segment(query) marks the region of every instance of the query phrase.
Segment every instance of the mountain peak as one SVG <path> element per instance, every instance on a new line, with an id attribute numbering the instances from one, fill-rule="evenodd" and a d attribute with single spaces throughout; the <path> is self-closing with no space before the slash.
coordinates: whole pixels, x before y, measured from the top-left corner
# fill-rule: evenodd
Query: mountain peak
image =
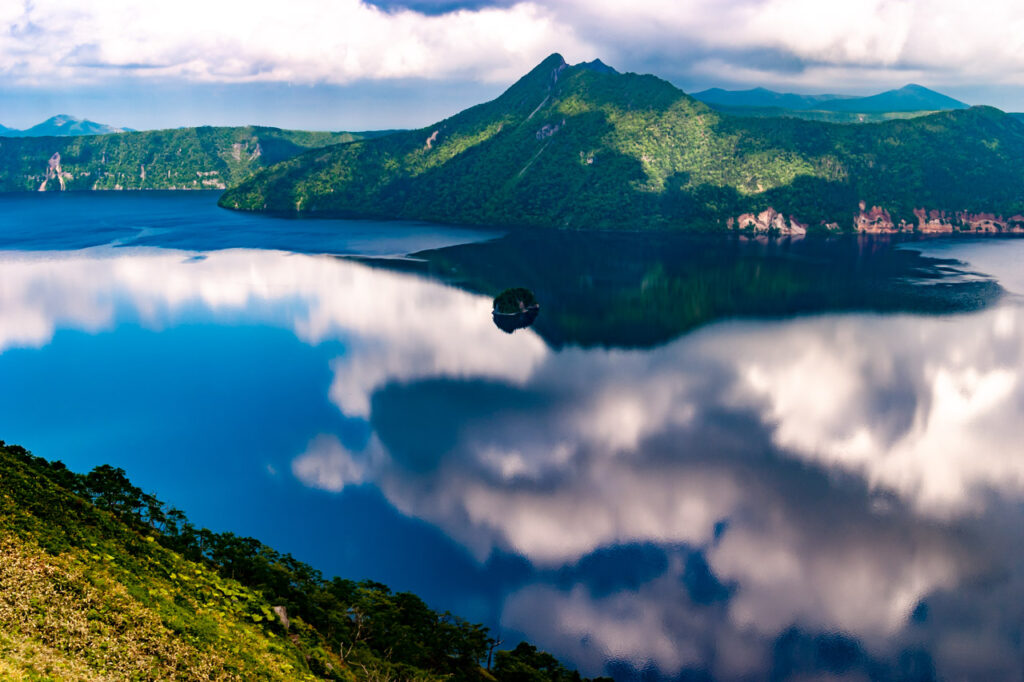
<path id="1" fill-rule="evenodd" d="M 65 114 L 59 114 L 49 118 L 42 122 L 25 130 L 18 130 L 6 129 L 3 134 L 10 136 L 26 137 L 94 135 L 127 132 L 128 129 L 116 127 Z"/>
<path id="2" fill-rule="evenodd" d="M 542 61 L 534 70 L 542 68 L 559 68 L 568 64 L 561 54 L 556 52 L 551 54 Z"/>
<path id="3" fill-rule="evenodd" d="M 616 69 L 606 64 L 601 59 L 595 59 L 589 62 L 581 62 L 573 66 L 575 68 L 601 73 L 616 74 L 620 73 Z"/>

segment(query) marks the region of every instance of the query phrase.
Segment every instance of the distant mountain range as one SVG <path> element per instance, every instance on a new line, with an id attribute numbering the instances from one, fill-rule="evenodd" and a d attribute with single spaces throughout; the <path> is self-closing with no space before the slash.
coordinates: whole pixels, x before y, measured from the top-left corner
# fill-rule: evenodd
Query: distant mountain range
<path id="1" fill-rule="evenodd" d="M 743 116 L 766 117 L 791 117 L 840 123 L 861 123 L 913 117 L 935 112 L 970 108 L 968 104 L 917 84 L 910 84 L 901 88 L 865 97 L 830 94 L 808 95 L 776 92 L 762 88 L 732 91 L 714 88 L 696 93 L 692 96 L 723 113 Z"/>
<path id="2" fill-rule="evenodd" d="M 774 107 L 802 111 L 809 110 L 864 113 L 940 111 L 970 108 L 968 104 L 917 84 L 910 84 L 901 88 L 880 93 L 872 96 L 860 97 L 830 94 L 814 95 L 804 95 L 776 92 L 762 88 L 747 90 L 732 91 L 716 88 L 694 93 L 693 97 L 712 106 L 718 105 L 730 107 Z"/>
<path id="3" fill-rule="evenodd" d="M 28 129 L 20 130 L 0 125 L 0 137 L 37 137 L 52 136 L 56 137 L 98 135 L 115 133 L 132 132 L 127 128 L 120 128 L 62 114 L 54 116 Z"/>
<path id="4" fill-rule="evenodd" d="M 795 233 L 808 229 L 890 231 L 920 224 L 930 230 L 1024 228 L 1024 127 L 1019 120 L 991 107 L 956 108 L 927 116 L 872 125 L 841 125 L 788 118 L 751 118 L 722 115 L 654 75 L 622 74 L 590 64 L 571 66 L 554 54 L 493 101 L 481 104 L 427 127 L 307 153 L 263 170 L 221 196 L 221 206 L 246 210 L 413 218 L 453 223 L 571 229 L 724 229 L 730 226 Z M 951 105 L 952 100 L 913 88 L 860 100 L 824 100 L 824 104 L 862 107 Z M 936 212 L 917 215 L 921 207 Z"/>

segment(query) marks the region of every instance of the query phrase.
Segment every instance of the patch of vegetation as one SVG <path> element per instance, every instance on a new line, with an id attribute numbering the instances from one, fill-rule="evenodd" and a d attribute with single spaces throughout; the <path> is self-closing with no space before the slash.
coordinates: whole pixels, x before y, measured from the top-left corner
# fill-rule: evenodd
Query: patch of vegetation
<path id="1" fill-rule="evenodd" d="M 318 571 L 253 539 L 195 528 L 184 515 L 131 484 L 123 470 L 101 465 L 84 476 L 0 441 L 0 677 L 7 679 L 145 680 L 261 680 L 466 680 L 492 682 L 580 680 L 552 658 L 525 644 L 510 652 L 498 652 L 493 670 L 483 668 L 497 644 L 484 627 L 429 608 L 416 595 L 393 592 L 379 583 L 324 578 Z"/>
<path id="2" fill-rule="evenodd" d="M 512 314 L 521 313 L 531 308 L 539 305 L 533 292 L 525 288 L 518 287 L 506 289 L 496 296 L 494 300 L 494 311 L 501 314 Z"/>
<path id="3" fill-rule="evenodd" d="M 498 97 L 424 129 L 315 150 L 266 169 L 222 195 L 221 205 L 233 209 L 407 218 L 466 224 L 574 229 L 725 229 L 729 217 L 771 208 L 815 226 L 833 223 L 849 230 L 859 202 L 887 207 L 895 220 L 913 220 L 912 208 L 1014 214 L 1024 212 L 1024 127 L 1017 119 L 992 108 L 981 107 L 859 126 L 784 118 L 753 118 L 725 116 L 654 76 L 610 73 L 568 66 L 554 54 Z"/>

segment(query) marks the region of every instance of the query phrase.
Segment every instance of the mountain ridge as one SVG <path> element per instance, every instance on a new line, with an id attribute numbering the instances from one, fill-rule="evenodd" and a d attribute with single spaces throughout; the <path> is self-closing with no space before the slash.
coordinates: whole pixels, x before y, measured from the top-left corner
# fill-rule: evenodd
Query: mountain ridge
<path id="1" fill-rule="evenodd" d="M 852 230 L 860 202 L 884 208 L 895 224 L 915 220 L 915 210 L 1016 215 L 1024 211 L 1020 168 L 1024 167 L 1024 125 L 994 108 L 978 107 L 871 125 L 849 126 L 782 118 L 749 119 L 723 115 L 664 80 L 651 75 L 608 73 L 568 64 L 554 53 L 496 98 L 422 129 L 315 151 L 266 169 L 222 195 L 220 205 L 240 210 L 405 218 L 480 225 L 582 229 L 726 229 L 731 219 L 775 209 L 789 229 Z M 765 229 L 779 229 L 774 218 Z M 759 222 L 741 221 L 755 230 Z"/>
<path id="2" fill-rule="evenodd" d="M 862 113 L 937 111 L 970 108 L 967 104 L 936 91 L 917 84 L 908 84 L 902 87 L 867 96 L 858 96 L 827 94 L 809 94 L 781 93 L 763 88 L 733 91 L 715 88 L 693 93 L 693 97 L 712 106 L 737 107 L 775 107 L 796 111 L 822 111 Z"/>
<path id="3" fill-rule="evenodd" d="M 0 191 L 159 189 L 221 189 L 240 182 L 257 170 L 297 155 L 309 149 L 385 134 L 389 131 L 354 133 L 329 133 L 286 130 L 261 126 L 205 127 L 129 132 L 112 134 L 50 137 L 0 137 Z"/>

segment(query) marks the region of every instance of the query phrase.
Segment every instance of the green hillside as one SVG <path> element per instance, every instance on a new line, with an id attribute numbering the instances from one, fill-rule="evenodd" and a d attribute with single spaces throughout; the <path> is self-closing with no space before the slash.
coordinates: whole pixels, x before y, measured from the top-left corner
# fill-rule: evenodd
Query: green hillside
<path id="1" fill-rule="evenodd" d="M 1024 211 L 1024 125 L 998 110 L 982 107 L 872 125 L 846 126 L 784 118 L 744 118 L 722 115 L 655 76 L 614 73 L 586 65 L 568 66 L 554 54 L 497 98 L 423 129 L 311 152 L 265 170 L 221 196 L 221 206 L 239 209 L 413 218 L 457 223 L 580 229 L 721 228 L 730 216 L 771 207 L 813 225 L 831 223 L 848 227 L 860 201 L 888 208 L 898 218 L 912 219 L 912 208 L 1005 212 Z"/>
<path id="2" fill-rule="evenodd" d="M 484 668 L 494 643 L 485 628 L 432 610 L 413 594 L 395 593 L 379 583 L 324 578 L 315 569 L 252 539 L 195 528 L 183 515 L 132 485 L 122 470 L 102 466 L 83 476 L 0 441 L 0 678 L 34 680 L 414 680 L 580 682 L 579 676 L 528 644 L 495 653 L 490 671 Z"/>
<path id="3" fill-rule="evenodd" d="M 45 190 L 132 189 L 214 189 L 236 184 L 261 169 L 314 148 L 361 139 L 377 133 L 334 133 L 295 131 L 250 126 L 246 127 L 206 127 L 80 136 L 0 138 L 0 191 Z"/>

